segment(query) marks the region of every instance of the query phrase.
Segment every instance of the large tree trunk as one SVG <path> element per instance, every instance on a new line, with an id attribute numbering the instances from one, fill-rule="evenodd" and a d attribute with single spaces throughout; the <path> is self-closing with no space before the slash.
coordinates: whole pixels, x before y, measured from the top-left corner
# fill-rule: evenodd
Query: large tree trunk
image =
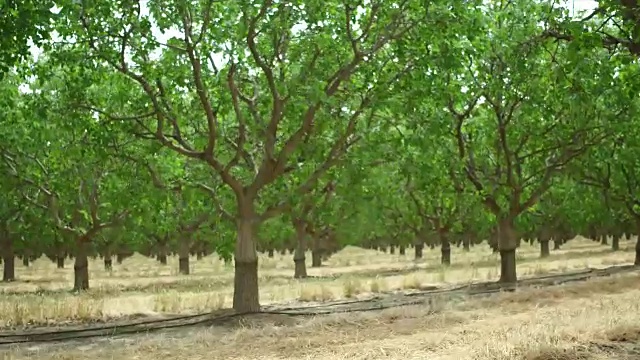
<path id="1" fill-rule="evenodd" d="M 239 217 L 237 221 L 237 238 L 234 257 L 235 263 L 233 309 L 240 313 L 258 312 L 260 310 L 258 280 L 258 258 L 256 248 L 255 230 L 257 229 L 256 218 L 252 199 L 240 199 L 238 208 L 239 212 Z"/>
<path id="2" fill-rule="evenodd" d="M 540 239 L 540 257 L 543 258 L 550 256 L 550 243 L 549 245 L 550 240 L 546 239 Z"/>
<path id="3" fill-rule="evenodd" d="M 74 268 L 74 290 L 79 291 L 88 290 L 89 288 L 88 256 L 87 258 L 89 242 L 84 241 L 77 241 L 76 244 L 76 250 Z"/>
<path id="4" fill-rule="evenodd" d="M 513 283 L 517 282 L 516 258 L 517 236 L 513 223 L 512 217 L 508 217 L 500 220 L 498 226 L 499 226 L 498 243 L 501 261 L 501 270 L 500 283 Z"/>
<path id="5" fill-rule="evenodd" d="M 306 259 L 305 255 L 307 248 L 307 235 L 304 222 L 300 220 L 294 220 L 294 224 L 296 235 L 296 246 L 293 257 L 294 263 L 294 278 L 307 278 Z"/>
<path id="6" fill-rule="evenodd" d="M 439 234 L 441 245 L 441 264 L 446 265 L 450 265 L 451 263 L 451 247 L 448 234 L 448 231 L 444 230 L 440 230 Z"/>

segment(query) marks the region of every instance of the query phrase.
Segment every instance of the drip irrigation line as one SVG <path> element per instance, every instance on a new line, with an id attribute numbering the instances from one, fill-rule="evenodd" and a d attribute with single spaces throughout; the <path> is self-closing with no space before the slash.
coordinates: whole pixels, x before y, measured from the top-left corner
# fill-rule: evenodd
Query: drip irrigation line
<path id="1" fill-rule="evenodd" d="M 510 287 L 506 287 L 494 282 L 473 283 L 452 288 L 418 291 L 406 294 L 400 293 L 389 293 L 366 299 L 341 301 L 326 303 L 310 306 L 285 307 L 271 306 L 264 306 L 262 311 L 253 313 L 234 313 L 221 315 L 213 313 L 177 316 L 160 319 L 149 319 L 117 324 L 94 325 L 63 329 L 50 330 L 45 328 L 16 332 L 0 332 L 0 346 L 68 341 L 91 338 L 127 335 L 184 327 L 207 326 L 222 325 L 235 318 L 259 315 L 314 316 L 349 313 L 376 311 L 407 306 L 424 304 L 446 295 L 450 296 L 457 295 L 472 297 L 489 295 L 507 290 L 512 291 L 519 287 L 545 287 L 616 274 L 640 270 L 637 266 L 625 265 L 623 266 L 613 266 L 602 269 L 591 269 L 569 273 L 549 275 L 523 279 Z"/>

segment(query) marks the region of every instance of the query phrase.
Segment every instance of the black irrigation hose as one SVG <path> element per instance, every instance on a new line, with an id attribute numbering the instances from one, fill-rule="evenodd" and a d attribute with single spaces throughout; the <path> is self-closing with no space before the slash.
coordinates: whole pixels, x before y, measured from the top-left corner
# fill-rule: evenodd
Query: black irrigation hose
<path id="1" fill-rule="evenodd" d="M 235 313 L 217 316 L 213 313 L 179 316 L 161 319 L 145 320 L 125 323 L 119 325 L 115 324 L 49 331 L 32 331 L 0 333 L 0 346 L 30 343 L 38 343 L 64 341 L 140 333 L 190 326 L 216 325 L 237 317 L 262 314 L 296 316 L 315 316 L 344 313 L 366 312 L 426 303 L 435 296 L 446 294 L 453 295 L 458 293 L 470 296 L 488 295 L 505 290 L 496 283 L 485 282 L 460 286 L 453 288 L 422 291 L 408 294 L 389 294 L 361 300 L 352 300 L 321 304 L 313 306 L 285 307 L 265 307 L 265 310 L 255 313 Z M 576 281 L 582 281 L 594 277 L 608 276 L 613 274 L 639 270 L 636 266 L 627 265 L 623 266 L 614 266 L 602 269 L 591 269 L 571 273 L 557 274 L 519 280 L 518 285 L 530 285 L 551 286 Z M 356 305 L 371 304 L 360 308 Z"/>

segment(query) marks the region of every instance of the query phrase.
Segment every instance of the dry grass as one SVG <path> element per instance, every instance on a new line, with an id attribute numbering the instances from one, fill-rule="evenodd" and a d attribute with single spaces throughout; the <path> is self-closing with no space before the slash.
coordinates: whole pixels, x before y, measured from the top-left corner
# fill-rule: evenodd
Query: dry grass
<path id="1" fill-rule="evenodd" d="M 18 265 L 17 274 L 20 281 L 8 284 L 0 284 L 0 291 L 4 293 L 0 302 L 0 326 L 18 326 L 28 324 L 46 324 L 70 321 L 96 321 L 141 314 L 176 313 L 196 313 L 231 306 L 233 269 L 212 256 L 192 263 L 192 275 L 177 275 L 177 259 L 170 259 L 169 265 L 163 267 L 153 260 L 135 256 L 108 272 L 103 269 L 100 261 L 91 262 L 91 291 L 77 295 L 61 290 L 71 288 L 73 267 L 69 263 L 66 269 L 58 269 L 46 259 L 40 259 L 27 269 Z M 497 279 L 499 272 L 498 255 L 492 254 L 484 244 L 468 253 L 453 248 L 453 265 L 448 268 L 439 266 L 439 251 L 425 251 L 425 259 L 415 262 L 410 248 L 405 256 L 384 254 L 377 251 L 349 248 L 333 256 L 322 268 L 308 268 L 309 275 L 316 277 L 302 280 L 292 280 L 293 264 L 290 256 L 262 257 L 260 263 L 261 303 L 323 301 L 342 298 L 355 298 L 375 293 L 401 289 L 421 289 L 436 285 Z M 561 272 L 588 267 L 600 267 L 633 262 L 633 253 L 628 251 L 610 252 L 607 247 L 586 240 L 574 240 L 547 259 L 539 259 L 537 246 L 523 245 L 518 254 L 520 276 L 532 276 L 555 272 Z M 622 249 L 633 249 L 633 242 L 622 242 Z"/>
<path id="2" fill-rule="evenodd" d="M 274 326 L 270 319 L 230 330 L 221 328 L 197 329 L 162 334 L 142 335 L 125 339 L 52 347 L 15 348 L 5 353 L 5 359 L 44 359 L 59 360 L 92 359 L 96 360 L 119 359 L 155 360 L 242 359 L 316 359 L 339 360 L 389 359 L 484 360 L 569 360 L 638 359 L 640 339 L 640 279 L 636 273 L 546 289 L 531 289 L 484 298 L 451 303 L 436 300 L 428 306 L 396 308 L 378 312 L 347 314 L 299 320 L 288 326 Z"/>

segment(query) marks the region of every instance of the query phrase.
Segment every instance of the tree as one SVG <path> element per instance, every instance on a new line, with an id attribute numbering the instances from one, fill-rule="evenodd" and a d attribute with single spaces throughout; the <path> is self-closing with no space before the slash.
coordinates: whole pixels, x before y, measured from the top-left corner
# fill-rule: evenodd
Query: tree
<path id="1" fill-rule="evenodd" d="M 3 35 L 0 39 L 0 81 L 15 66 L 29 57 L 29 42 L 32 42 L 35 46 L 45 45 L 50 38 L 50 33 L 55 17 L 53 9 L 57 2 L 50 0 L 2 0 L 0 3 L 0 17 L 1 31 Z"/>
<path id="2" fill-rule="evenodd" d="M 501 257 L 501 282 L 510 283 L 516 281 L 515 253 L 519 237 L 516 230 L 516 218 L 535 204 L 550 188 L 569 163 L 609 135 L 603 124 L 608 120 L 615 120 L 617 114 L 604 104 L 612 96 L 609 90 L 614 82 L 612 67 L 600 65 L 607 55 L 602 51 L 591 50 L 580 53 L 580 57 L 590 59 L 568 71 L 566 57 L 573 55 L 575 50 L 537 37 L 540 32 L 539 21 L 548 15 L 548 4 L 533 2 L 494 3 L 484 14 L 482 22 L 486 27 L 482 32 L 485 36 L 469 35 L 454 46 L 435 49 L 428 59 L 438 65 L 424 69 L 431 72 L 436 93 L 452 121 L 450 130 L 463 165 L 461 170 L 474 188 L 485 207 L 495 219 L 499 250 Z M 425 118 L 443 116 L 438 106 L 426 111 L 418 106 Z M 598 74 L 595 81 L 585 81 L 594 77 L 594 73 Z"/>
<path id="3" fill-rule="evenodd" d="M 408 70 L 406 66 L 392 61 L 394 57 L 387 49 L 389 44 L 401 38 L 416 22 L 418 6 L 409 0 L 393 4 L 375 2 L 366 7 L 345 3 L 313 3 L 302 5 L 269 1 L 205 2 L 164 1 L 150 4 L 146 15 L 139 5 L 123 7 L 113 1 L 69 6 L 61 11 L 65 21 L 58 22 L 58 31 L 64 36 L 74 37 L 77 50 L 92 57 L 103 71 L 115 71 L 122 75 L 121 83 L 128 89 L 127 96 L 108 102 L 88 104 L 113 118 L 125 113 L 130 130 L 155 140 L 186 157 L 206 163 L 233 192 L 236 201 L 233 213 L 237 231 L 235 257 L 234 310 L 245 312 L 259 310 L 256 243 L 255 232 L 259 223 L 284 211 L 288 204 L 278 203 L 268 205 L 260 212 L 256 208 L 261 192 L 280 178 L 294 172 L 304 149 L 321 146 L 331 139 L 322 164 L 299 184 L 291 184 L 292 191 L 301 194 L 310 190 L 317 180 L 369 125 L 361 121 L 381 97 L 379 92 Z M 153 35 L 153 23 L 161 31 L 173 29 L 180 34 L 163 43 Z M 219 54 L 223 59 L 221 65 L 211 54 Z"/>

